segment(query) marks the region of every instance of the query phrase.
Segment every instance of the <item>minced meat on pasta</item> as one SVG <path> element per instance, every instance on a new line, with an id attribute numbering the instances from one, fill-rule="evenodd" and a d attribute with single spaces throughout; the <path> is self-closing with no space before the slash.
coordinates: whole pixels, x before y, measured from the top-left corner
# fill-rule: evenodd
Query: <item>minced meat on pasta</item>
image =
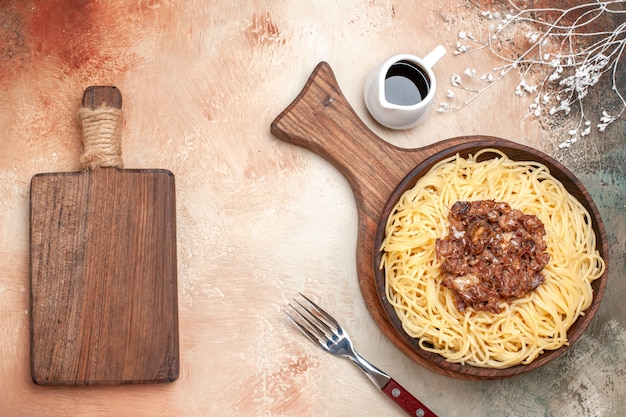
<path id="1" fill-rule="evenodd" d="M 499 313 L 500 303 L 523 297 L 545 282 L 541 271 L 551 258 L 546 251 L 544 224 L 535 215 L 527 215 L 518 210 L 511 208 L 507 203 L 488 200 L 471 202 L 458 201 L 451 208 L 448 218 L 450 223 L 448 237 L 436 240 L 436 256 L 441 265 L 442 277 L 442 284 L 450 289 L 455 295 L 457 308 L 462 312 L 469 308 Z"/>

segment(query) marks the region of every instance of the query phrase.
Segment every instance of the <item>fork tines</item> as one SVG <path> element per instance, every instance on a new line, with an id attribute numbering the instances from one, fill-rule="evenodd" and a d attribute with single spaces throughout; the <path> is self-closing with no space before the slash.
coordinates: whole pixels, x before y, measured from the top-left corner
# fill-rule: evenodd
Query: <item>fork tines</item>
<path id="1" fill-rule="evenodd" d="M 284 311 L 288 316 L 309 339 L 323 348 L 328 350 L 327 342 L 339 336 L 341 328 L 337 321 L 329 314 L 307 297 L 300 293 L 300 296 L 305 300 L 304 304 L 298 300 L 294 299 L 295 307 L 292 303 L 287 304 L 291 307 L 292 312 Z"/>

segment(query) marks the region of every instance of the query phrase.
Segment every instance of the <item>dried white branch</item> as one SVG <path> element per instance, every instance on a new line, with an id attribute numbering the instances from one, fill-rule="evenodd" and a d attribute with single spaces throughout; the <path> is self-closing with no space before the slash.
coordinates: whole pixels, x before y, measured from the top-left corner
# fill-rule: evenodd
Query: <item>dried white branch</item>
<path id="1" fill-rule="evenodd" d="M 590 1 L 567 8 L 539 8 L 525 9 L 517 5 L 514 0 L 506 0 L 509 12 L 504 14 L 498 11 L 484 11 L 480 14 L 490 21 L 498 21 L 489 25 L 488 40 L 480 43 L 470 31 L 459 31 L 456 54 L 476 53 L 484 48 L 506 63 L 479 76 L 474 69 L 467 68 L 462 75 L 454 74 L 450 81 L 452 87 L 472 94 L 458 105 L 459 98 L 453 93 L 447 93 L 448 102 L 440 106 L 439 111 L 445 112 L 457 110 L 468 105 L 514 69 L 519 70 L 520 80 L 514 92 L 518 96 L 535 96 L 528 110 L 536 116 L 570 115 L 572 108 L 577 108 L 579 117 L 577 127 L 568 131 L 571 137 L 563 143 L 563 147 L 570 146 L 579 137 L 590 135 L 591 123 L 585 113 L 584 101 L 590 90 L 609 74 L 610 92 L 615 95 L 618 108 L 611 111 L 607 109 L 603 110 L 596 127 L 601 133 L 626 112 L 626 100 L 618 85 L 617 75 L 626 50 L 626 0 Z M 523 30 L 528 44 L 522 51 L 515 51 L 512 39 Z M 605 22 L 613 22 L 615 26 L 607 28 Z M 463 83 L 472 79 L 471 87 Z M 484 84 L 479 87 L 473 87 L 477 82 Z"/>

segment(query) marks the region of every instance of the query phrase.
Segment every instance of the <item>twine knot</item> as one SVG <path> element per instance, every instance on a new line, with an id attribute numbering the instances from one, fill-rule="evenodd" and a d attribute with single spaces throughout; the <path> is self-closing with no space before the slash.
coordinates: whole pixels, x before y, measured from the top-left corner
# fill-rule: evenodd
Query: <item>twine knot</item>
<path id="1" fill-rule="evenodd" d="M 79 110 L 78 114 L 82 122 L 82 130 L 84 150 L 81 160 L 82 167 L 90 169 L 101 167 L 123 167 L 121 144 L 122 118 L 122 110 L 114 107 L 104 105 L 95 109 L 91 109 L 87 107 L 83 107 Z"/>

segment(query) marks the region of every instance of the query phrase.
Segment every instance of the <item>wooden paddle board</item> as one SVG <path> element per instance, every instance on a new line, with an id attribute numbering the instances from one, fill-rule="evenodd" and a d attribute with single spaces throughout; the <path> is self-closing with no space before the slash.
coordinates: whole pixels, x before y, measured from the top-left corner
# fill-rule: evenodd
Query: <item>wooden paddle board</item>
<path id="1" fill-rule="evenodd" d="M 78 385 L 170 382 L 177 379 L 179 371 L 177 296 L 176 214 L 174 176 L 170 171 L 159 169 L 122 169 L 118 167 L 96 167 L 79 172 L 37 174 L 31 179 L 30 202 L 31 332 L 31 371 L 33 382 L 42 385 Z M 93 110 L 102 105 L 121 109 L 121 95 L 117 87 L 88 87 L 83 98 L 83 106 Z"/>
<path id="2" fill-rule="evenodd" d="M 356 256 L 358 280 L 365 304 L 379 328 L 399 349 L 416 362 L 431 370 L 445 375 L 466 379 L 499 379 L 521 374 L 541 366 L 564 352 L 567 347 L 545 353 L 530 365 L 520 365 L 505 369 L 478 368 L 449 362 L 439 355 L 425 351 L 418 346 L 418 340 L 410 337 L 403 332 L 397 316 L 385 299 L 384 275 L 380 269 L 380 243 L 383 239 L 377 239 L 377 232 L 382 233 L 392 207 L 387 205 L 396 189 L 402 192 L 415 183 L 415 174 L 424 173 L 444 157 L 459 154 L 464 156 L 486 148 L 499 148 L 512 159 L 537 161 L 547 166 L 552 175 L 564 184 L 565 188 L 584 205 L 592 216 L 598 251 L 608 264 L 608 242 L 600 214 L 590 195 L 579 180 L 559 162 L 537 150 L 505 139 L 480 135 L 463 136 L 443 140 L 421 148 L 406 149 L 395 146 L 381 139 L 364 124 L 345 98 L 330 66 L 322 61 L 316 67 L 301 91 L 291 104 L 275 118 L 271 125 L 271 132 L 279 139 L 310 150 L 334 165 L 346 178 L 354 193 L 358 216 L 358 230 Z M 594 301 L 584 314 L 568 331 L 570 345 L 578 339 L 599 307 L 606 286 L 607 268 L 601 278 L 593 281 Z"/>

